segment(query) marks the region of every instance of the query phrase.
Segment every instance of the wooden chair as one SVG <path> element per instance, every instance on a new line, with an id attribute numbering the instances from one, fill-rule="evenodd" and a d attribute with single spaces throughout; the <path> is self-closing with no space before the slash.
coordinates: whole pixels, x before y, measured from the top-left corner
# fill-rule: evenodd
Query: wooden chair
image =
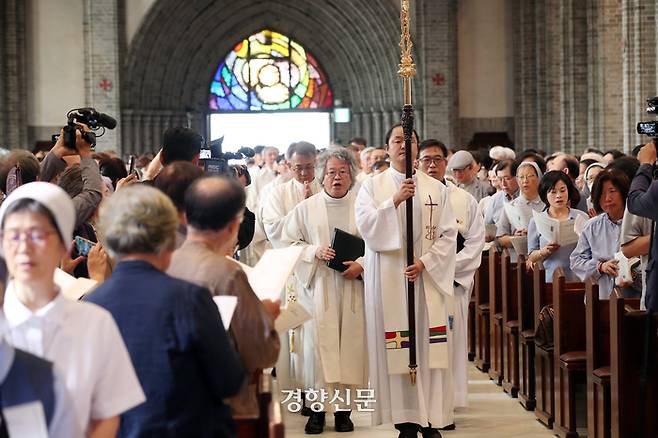
<path id="1" fill-rule="evenodd" d="M 525 270 L 525 265 L 526 259 L 524 255 L 519 255 L 516 275 L 518 306 L 519 336 L 519 391 L 518 395 L 520 404 L 527 410 L 531 411 L 535 409 L 536 404 L 535 395 L 535 368 L 534 321 L 535 317 L 534 308 L 533 279 L 533 272 Z"/>
<path id="2" fill-rule="evenodd" d="M 553 347 L 539 344 L 539 340 L 536 335 L 534 339 L 535 345 L 535 382 L 536 400 L 535 415 L 538 420 L 548 428 L 552 428 L 554 417 L 554 372 Z M 542 269 L 536 269 L 533 274 L 534 315 L 535 315 L 534 321 L 535 333 L 537 333 L 539 322 L 538 316 L 542 308 L 547 305 L 551 305 L 553 297 L 551 284 L 547 284 L 545 280 L 545 271 Z"/>
<path id="3" fill-rule="evenodd" d="M 596 282 L 589 280 L 586 283 L 586 343 L 587 365 L 587 398 L 588 438 L 610 438 L 610 300 L 599 299 L 598 286 Z"/>
<path id="4" fill-rule="evenodd" d="M 517 283 L 516 279 L 518 264 L 511 264 L 509 252 L 506 248 L 501 255 L 501 284 L 502 298 L 503 330 L 504 340 L 503 345 L 504 369 L 502 386 L 504 391 L 514 398 L 518 397 L 519 385 L 519 333 Z"/>
<path id="5" fill-rule="evenodd" d="M 488 372 L 490 365 L 490 317 L 489 294 L 489 265 L 488 261 L 489 253 L 485 251 L 482 255 L 482 262 L 479 268 L 476 272 L 474 280 L 474 290 L 473 294 L 475 301 L 475 309 L 476 313 L 475 324 L 476 343 L 475 360 L 475 366 L 482 372 Z"/>
<path id="6" fill-rule="evenodd" d="M 503 330 L 502 296 L 501 283 L 500 255 L 494 246 L 489 250 L 489 287 L 490 325 L 491 337 L 490 341 L 491 349 L 491 365 L 489 371 L 489 377 L 498 385 L 501 387 L 504 375 L 504 359 L 502 346 L 504 341 Z"/>
<path id="7" fill-rule="evenodd" d="M 474 296 L 472 295 L 469 302 L 468 311 L 468 327 L 467 331 L 468 341 L 468 359 L 471 363 L 474 361 L 476 352 L 476 301 Z"/>
<path id="8" fill-rule="evenodd" d="M 640 379 L 644 354 L 646 311 L 636 310 L 636 301 L 622 297 L 616 289 L 611 295 L 610 308 L 610 344 L 611 412 L 611 438 L 658 437 L 658 416 L 655 411 L 658 404 L 658 348 L 658 314 L 653 314 L 650 335 L 650 353 L 646 387 L 646 399 L 644 421 L 644 434 L 638 432 L 638 423 L 640 392 Z"/>
<path id="9" fill-rule="evenodd" d="M 259 375 L 258 386 L 258 397 L 259 412 L 258 416 L 250 417 L 234 417 L 236 428 L 236 436 L 239 438 L 253 438 L 257 437 L 278 438 L 284 438 L 284 426 L 281 411 L 281 405 L 279 396 L 278 385 L 272 378 L 270 370 L 265 370 Z"/>
<path id="10" fill-rule="evenodd" d="M 553 304 L 555 313 L 554 324 L 555 395 L 554 432 L 562 438 L 577 438 L 576 384 L 585 382 L 586 376 L 585 302 L 585 284 L 581 282 L 567 282 L 563 270 L 559 268 L 554 272 L 553 283 Z"/>

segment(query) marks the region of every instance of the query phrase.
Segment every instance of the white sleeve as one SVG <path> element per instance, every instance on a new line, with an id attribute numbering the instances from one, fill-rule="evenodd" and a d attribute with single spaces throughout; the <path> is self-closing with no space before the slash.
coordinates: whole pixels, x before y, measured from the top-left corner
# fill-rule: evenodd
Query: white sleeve
<path id="1" fill-rule="evenodd" d="M 116 324 L 110 313 L 104 310 L 98 321 L 99 328 L 98 333 L 99 347 L 97 348 L 98 362 L 95 368 L 97 373 L 96 384 L 93 391 L 91 407 L 91 419 L 98 420 L 116 416 L 144 402 L 146 399 L 132 364 L 129 354 Z"/>
<path id="2" fill-rule="evenodd" d="M 379 205 L 377 205 L 371 191 L 372 180 L 367 178 L 364 182 L 357 195 L 355 206 L 356 226 L 366 245 L 369 249 L 376 252 L 398 250 L 401 246 L 401 238 L 400 225 L 398 219 L 398 214 L 391 197 Z"/>
<path id="3" fill-rule="evenodd" d="M 482 250 L 485 242 L 485 233 L 484 220 L 482 216 L 478 211 L 478 207 L 476 202 L 473 198 L 470 203 L 469 214 L 470 226 L 466 233 L 465 237 L 464 248 L 456 255 L 455 272 L 455 280 L 463 286 L 470 282 L 481 263 Z"/>
<path id="4" fill-rule="evenodd" d="M 294 245 L 303 247 L 301 256 L 295 268 L 295 272 L 298 278 L 306 287 L 310 287 L 312 281 L 319 261 L 315 256 L 319 245 L 313 245 L 306 227 L 308 224 L 304 217 L 304 210 L 306 203 L 296 206 L 283 222 L 281 237 L 281 245 L 286 246 Z"/>
<path id="5" fill-rule="evenodd" d="M 273 189 L 266 198 L 261 200 L 263 204 L 262 211 L 262 220 L 265 233 L 268 239 L 276 249 L 284 247 L 281 242 L 281 234 L 285 217 L 285 212 L 283 207 L 284 185 L 280 185 Z"/>

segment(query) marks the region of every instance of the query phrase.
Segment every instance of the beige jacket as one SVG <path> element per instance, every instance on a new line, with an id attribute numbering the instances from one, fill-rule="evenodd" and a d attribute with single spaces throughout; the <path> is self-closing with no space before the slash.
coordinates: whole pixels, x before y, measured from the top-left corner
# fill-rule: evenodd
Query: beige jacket
<path id="1" fill-rule="evenodd" d="M 242 360 L 248 378 L 238 395 L 226 401 L 231 407 L 233 416 L 240 417 L 258 416 L 257 389 L 257 371 L 274 366 L 277 360 L 280 348 L 279 336 L 274 328 L 274 321 L 248 283 L 246 275 L 239 265 L 224 257 L 215 253 L 203 243 L 187 241 L 174 253 L 168 274 L 191 282 L 209 289 L 213 296 L 222 295 L 238 296 L 237 306 L 230 324 L 229 332 L 237 352 Z"/>

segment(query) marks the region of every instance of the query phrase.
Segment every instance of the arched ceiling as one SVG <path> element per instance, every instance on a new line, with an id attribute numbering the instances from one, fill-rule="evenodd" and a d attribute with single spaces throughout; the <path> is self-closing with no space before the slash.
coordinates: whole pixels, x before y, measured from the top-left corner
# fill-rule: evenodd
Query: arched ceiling
<path id="1" fill-rule="evenodd" d="M 219 63 L 238 41 L 265 28 L 276 30 L 296 40 L 314 55 L 329 77 L 335 98 L 356 109 L 369 110 L 387 109 L 401 106 L 401 81 L 397 74 L 397 65 L 399 61 L 399 23 L 398 12 L 393 2 L 380 0 L 297 0 L 293 1 L 273 0 L 191 0 L 183 2 L 176 0 L 157 0 L 145 18 L 128 51 L 122 78 L 122 107 L 136 109 L 195 110 L 205 112 L 207 108 L 209 85 Z"/>

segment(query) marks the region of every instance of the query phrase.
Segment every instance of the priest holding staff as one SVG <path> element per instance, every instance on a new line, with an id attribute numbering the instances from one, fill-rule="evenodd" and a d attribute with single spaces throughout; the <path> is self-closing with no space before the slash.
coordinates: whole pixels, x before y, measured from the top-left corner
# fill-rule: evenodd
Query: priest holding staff
<path id="1" fill-rule="evenodd" d="M 356 200 L 356 224 L 366 244 L 365 273 L 366 330 L 368 342 L 369 380 L 377 401 L 373 418 L 375 424 L 393 422 L 403 438 L 417 437 L 419 431 L 424 438 L 435 438 L 441 436 L 437 429 L 453 423 L 453 395 L 448 344 L 448 309 L 452 304 L 454 289 L 457 228 L 456 220 L 452 213 L 446 186 L 422 172 L 418 172 L 410 179 L 405 176 L 406 152 L 415 160 L 418 148 L 418 138 L 415 133 L 411 137 L 411 148 L 406 150 L 403 129 L 397 124 L 386 134 L 387 149 L 391 162 L 389 169 L 364 181 Z M 410 380 L 409 347 L 408 299 L 405 286 L 408 279 L 414 282 L 415 294 L 415 320 L 417 377 L 415 383 Z M 413 196 L 413 246 L 415 262 L 409 266 L 406 261 L 405 201 Z"/>
<path id="2" fill-rule="evenodd" d="M 297 300 L 313 315 L 313 319 L 303 324 L 300 334 L 303 387 L 326 391 L 329 399 L 323 406 L 335 412 L 335 430 L 341 432 L 353 431 L 354 427 L 350 419 L 350 399 L 356 395 L 356 390 L 367 386 L 366 367 L 367 363 L 364 312 L 363 283 L 360 278 L 363 271 L 363 257 L 342 264 L 346 269 L 342 272 L 329 268 L 326 263 L 338 256 L 332 247 L 332 237 L 337 230 L 358 236 L 355 220 L 354 205 L 356 195 L 351 189 L 355 183 L 356 167 L 349 150 L 342 148 L 330 148 L 319 156 L 316 168 L 317 179 L 322 183 L 323 190 L 298 204 L 286 218 L 282 233 L 283 245 L 301 245 L 304 249 L 294 273 L 303 288 L 297 290 Z M 312 412 L 306 426 L 306 433 L 321 433 L 325 422 L 325 412 Z M 328 403 L 337 393 L 344 400 L 340 403 Z"/>

